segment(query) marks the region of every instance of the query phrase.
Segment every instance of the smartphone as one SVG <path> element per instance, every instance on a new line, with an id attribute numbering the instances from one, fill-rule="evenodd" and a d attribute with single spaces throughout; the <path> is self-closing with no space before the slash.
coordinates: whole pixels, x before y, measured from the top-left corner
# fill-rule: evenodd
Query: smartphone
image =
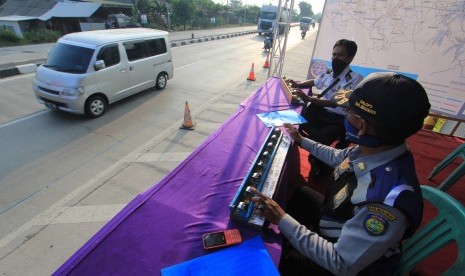
<path id="1" fill-rule="evenodd" d="M 210 249 L 228 246 L 231 245 L 240 243 L 242 240 L 240 233 L 238 229 L 229 229 L 227 230 L 209 233 L 204 234 L 202 237 L 203 243 L 203 247 L 206 249 Z"/>

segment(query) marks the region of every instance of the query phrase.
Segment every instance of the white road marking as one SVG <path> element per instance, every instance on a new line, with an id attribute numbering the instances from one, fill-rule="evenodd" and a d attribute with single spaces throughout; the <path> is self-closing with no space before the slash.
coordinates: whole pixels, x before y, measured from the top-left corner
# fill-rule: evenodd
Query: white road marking
<path id="1" fill-rule="evenodd" d="M 66 207 L 57 208 L 54 214 L 48 214 L 47 218 L 46 216 L 35 217 L 35 224 L 38 225 L 59 224 L 64 223 L 79 223 L 100 222 L 104 222 L 108 221 L 112 218 L 119 212 L 120 212 L 126 204 L 113 204 L 109 205 L 82 206 Z"/>
<path id="2" fill-rule="evenodd" d="M 189 152 L 179 152 L 175 153 L 147 153 L 139 157 L 135 162 L 161 162 L 182 161 L 191 153 Z"/>
<path id="3" fill-rule="evenodd" d="M 223 124 L 215 123 L 201 123 L 202 129 L 205 129 L 214 130 L 220 127 Z"/>
<path id="4" fill-rule="evenodd" d="M 197 63 L 202 62 L 202 60 L 198 60 L 198 61 L 188 64 L 175 68 L 173 69 L 175 70 L 182 69 L 186 67 L 188 67 Z"/>
<path id="5" fill-rule="evenodd" d="M 214 107 L 216 109 L 227 109 L 225 108 L 237 110 L 239 107 L 239 105 L 237 104 L 224 104 L 218 103 L 220 104 L 215 104 L 215 105 L 211 107 Z"/>
<path id="6" fill-rule="evenodd" d="M 4 124 L 0 125 L 0 129 L 4 127 L 6 127 L 14 124 L 19 123 L 26 120 L 31 119 L 31 118 L 39 116 L 43 114 L 52 111 L 48 109 L 43 109 L 45 110 L 42 110 L 24 117 L 14 120 Z"/>
<path id="7" fill-rule="evenodd" d="M 12 80 L 12 79 L 16 79 L 26 77 L 31 77 L 29 76 L 33 73 L 30 73 L 26 74 L 21 74 L 13 76 L 12 76 L 6 78 L 0 79 L 0 83 Z"/>

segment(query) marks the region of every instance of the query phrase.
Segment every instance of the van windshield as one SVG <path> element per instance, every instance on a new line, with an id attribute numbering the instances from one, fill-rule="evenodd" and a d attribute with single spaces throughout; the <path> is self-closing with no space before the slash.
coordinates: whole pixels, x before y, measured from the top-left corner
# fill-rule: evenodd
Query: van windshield
<path id="1" fill-rule="evenodd" d="M 77 46 L 61 43 L 57 43 L 53 48 L 48 56 L 46 61 L 43 66 L 51 69 L 57 71 L 78 74 L 82 74 L 86 72 L 93 54 L 94 50 L 88 48 Z"/>

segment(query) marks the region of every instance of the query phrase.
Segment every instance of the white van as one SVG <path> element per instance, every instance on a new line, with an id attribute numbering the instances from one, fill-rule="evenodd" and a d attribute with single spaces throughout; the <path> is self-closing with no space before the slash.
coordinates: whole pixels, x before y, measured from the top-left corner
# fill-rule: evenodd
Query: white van
<path id="1" fill-rule="evenodd" d="M 164 89 L 168 79 L 173 78 L 173 65 L 167 32 L 158 30 L 142 28 L 131 28 L 129 29 L 118 29 L 102 30 L 73 33 L 64 36 L 59 39 L 49 54 L 46 61 L 38 68 L 33 83 L 33 87 L 38 101 L 48 107 L 78 114 L 85 114 L 94 118 L 104 114 L 109 104 L 154 86 L 158 89 Z"/>

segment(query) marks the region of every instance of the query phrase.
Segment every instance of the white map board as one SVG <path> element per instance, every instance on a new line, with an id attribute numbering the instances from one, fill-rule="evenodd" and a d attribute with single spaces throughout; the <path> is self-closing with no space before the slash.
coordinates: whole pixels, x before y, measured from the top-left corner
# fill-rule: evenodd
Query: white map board
<path id="1" fill-rule="evenodd" d="M 465 119 L 465 1 L 459 0 L 326 0 L 314 50 L 308 73 L 308 78 L 314 78 L 329 66 L 334 43 L 341 38 L 353 40 L 358 44 L 358 52 L 350 67 L 355 71 L 360 73 L 364 76 L 372 72 L 381 71 L 393 71 L 404 74 L 418 80 L 426 89 L 433 111 L 452 117 Z"/>

